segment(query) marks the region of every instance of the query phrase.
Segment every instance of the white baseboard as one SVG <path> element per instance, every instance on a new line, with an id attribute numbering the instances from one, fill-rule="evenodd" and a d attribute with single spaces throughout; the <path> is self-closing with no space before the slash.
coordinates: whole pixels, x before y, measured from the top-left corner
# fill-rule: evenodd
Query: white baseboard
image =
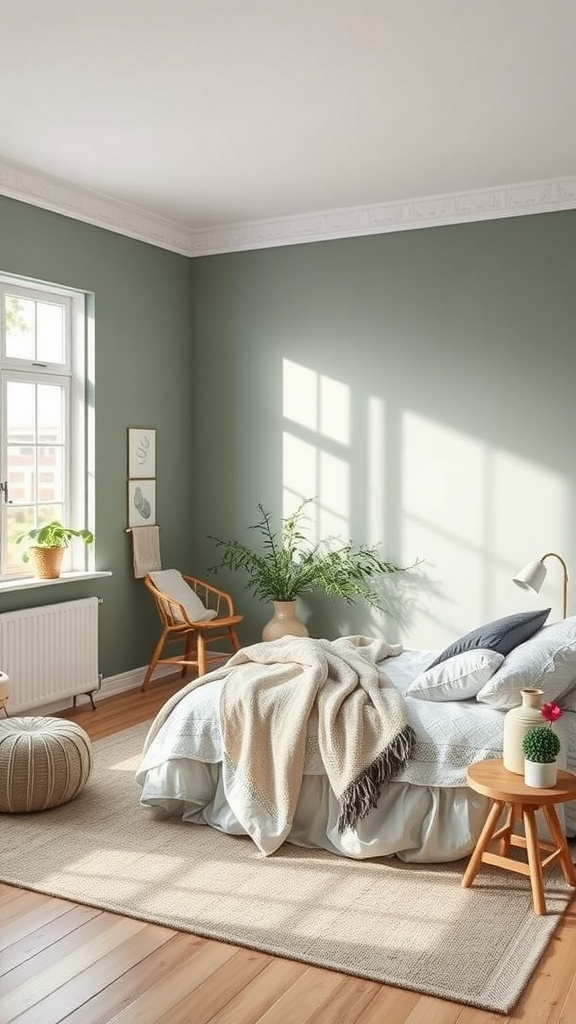
<path id="1" fill-rule="evenodd" d="M 95 703 L 109 697 L 133 689 L 139 689 L 143 681 L 147 666 L 102 679 L 99 687 L 91 693 Z M 13 707 L 8 702 L 7 709 L 8 713 L 11 717 L 22 714 L 27 715 L 33 714 L 40 716 L 51 715 L 68 709 L 73 706 L 74 697 L 67 697 L 40 706 L 28 707 Z M 154 675 L 154 681 L 158 681 L 164 677 L 174 674 L 174 669 L 168 666 L 166 669 L 158 668 Z M 90 703 L 90 697 L 83 694 L 78 694 L 76 700 L 77 707 Z"/>

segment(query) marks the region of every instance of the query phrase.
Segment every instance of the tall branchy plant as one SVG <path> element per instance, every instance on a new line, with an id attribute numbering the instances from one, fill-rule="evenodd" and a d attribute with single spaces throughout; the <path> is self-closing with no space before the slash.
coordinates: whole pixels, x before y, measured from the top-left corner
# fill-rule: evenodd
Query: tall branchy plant
<path id="1" fill-rule="evenodd" d="M 360 597 L 376 608 L 381 608 L 379 597 L 372 583 L 379 576 L 403 571 L 408 568 L 380 558 L 375 546 L 336 542 L 328 540 L 311 544 L 302 531 L 301 524 L 305 514 L 304 509 L 315 499 L 305 499 L 292 514 L 282 519 L 280 531 L 275 530 L 272 523 L 272 514 L 257 504 L 262 518 L 248 528 L 261 536 L 261 544 L 258 549 L 236 540 L 227 540 L 211 537 L 221 552 L 221 561 L 210 569 L 215 572 L 224 567 L 233 571 L 244 571 L 249 578 L 244 588 L 261 600 L 286 602 L 295 600 L 300 595 L 317 591 L 342 598 L 349 604 Z"/>

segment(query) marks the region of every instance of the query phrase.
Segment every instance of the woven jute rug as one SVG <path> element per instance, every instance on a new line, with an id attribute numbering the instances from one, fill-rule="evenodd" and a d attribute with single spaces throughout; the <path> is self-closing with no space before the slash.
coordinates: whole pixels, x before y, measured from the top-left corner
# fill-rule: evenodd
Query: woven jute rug
<path id="1" fill-rule="evenodd" d="M 464 862 L 445 865 L 407 865 L 395 859 L 355 861 L 286 844 L 269 859 L 261 856 L 249 838 L 226 836 L 208 827 L 185 824 L 177 819 L 160 820 L 140 805 L 134 774 L 148 725 L 135 727 L 94 744 L 95 765 L 85 789 L 72 803 L 41 813 L 0 816 L 0 878 L 4 882 L 190 932 L 502 1013 L 512 1009 L 541 957 L 572 895 L 557 872 L 546 873 L 547 916 L 533 914 L 528 879 L 484 866 L 471 890 L 460 888 Z"/>

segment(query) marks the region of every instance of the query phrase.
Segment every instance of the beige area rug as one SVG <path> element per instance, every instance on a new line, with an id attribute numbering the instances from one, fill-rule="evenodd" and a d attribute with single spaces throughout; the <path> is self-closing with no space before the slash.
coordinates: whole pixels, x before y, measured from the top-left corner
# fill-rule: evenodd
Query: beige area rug
<path id="1" fill-rule="evenodd" d="M 483 867 L 472 889 L 460 888 L 464 863 L 416 866 L 389 859 L 359 862 L 286 844 L 270 858 L 263 858 L 249 838 L 226 836 L 208 827 L 185 824 L 176 819 L 159 820 L 141 805 L 134 777 L 147 725 L 135 727 L 94 744 L 95 764 L 87 787 L 76 800 L 60 808 L 29 815 L 0 815 L 0 879 L 5 882 L 198 934 L 490 1010 L 506 1012 L 513 1007 L 545 949 L 571 896 L 560 875 L 548 874 L 546 885 L 548 916 L 534 915 L 527 879 Z"/>

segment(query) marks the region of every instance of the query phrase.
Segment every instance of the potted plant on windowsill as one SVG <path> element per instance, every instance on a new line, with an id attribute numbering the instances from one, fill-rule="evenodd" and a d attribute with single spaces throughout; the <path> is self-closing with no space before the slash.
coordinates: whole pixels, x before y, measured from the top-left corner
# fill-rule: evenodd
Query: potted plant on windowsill
<path id="1" fill-rule="evenodd" d="M 73 538 L 79 538 L 87 545 L 91 544 L 94 538 L 92 532 L 86 529 L 77 530 L 64 526 L 58 521 L 53 521 L 42 526 L 32 529 L 16 538 L 17 543 L 27 542 L 28 547 L 23 551 L 22 560 L 26 563 L 31 562 L 35 577 L 43 579 L 56 579 L 60 576 L 62 560 L 65 550 Z"/>
<path id="2" fill-rule="evenodd" d="M 210 571 L 215 572 L 222 568 L 245 572 L 249 578 L 244 588 L 261 600 L 273 602 L 275 615 L 264 627 L 262 635 L 263 640 L 275 639 L 285 635 L 308 636 L 307 627 L 296 618 L 296 601 L 300 595 L 319 591 L 331 596 L 337 596 L 349 603 L 362 598 L 371 606 L 382 610 L 379 598 L 372 581 L 381 575 L 401 572 L 406 568 L 381 559 L 373 546 L 327 541 L 311 543 L 300 530 L 305 507 L 315 499 L 305 499 L 292 514 L 282 519 L 280 533 L 275 532 L 272 525 L 272 515 L 259 503 L 260 520 L 248 528 L 261 536 L 261 546 L 257 549 L 236 540 L 226 540 L 210 537 L 221 551 L 221 559 L 218 565 L 211 567 Z"/>
<path id="3" fill-rule="evenodd" d="M 563 713 L 561 708 L 555 703 L 551 702 L 543 705 L 540 712 L 543 718 L 547 721 L 549 725 L 536 725 L 529 729 L 522 741 L 522 746 L 525 759 L 524 766 L 524 779 L 527 786 L 538 788 L 549 788 L 555 786 L 557 779 L 558 757 L 561 747 L 560 739 L 552 728 L 553 722 L 560 718 Z"/>

